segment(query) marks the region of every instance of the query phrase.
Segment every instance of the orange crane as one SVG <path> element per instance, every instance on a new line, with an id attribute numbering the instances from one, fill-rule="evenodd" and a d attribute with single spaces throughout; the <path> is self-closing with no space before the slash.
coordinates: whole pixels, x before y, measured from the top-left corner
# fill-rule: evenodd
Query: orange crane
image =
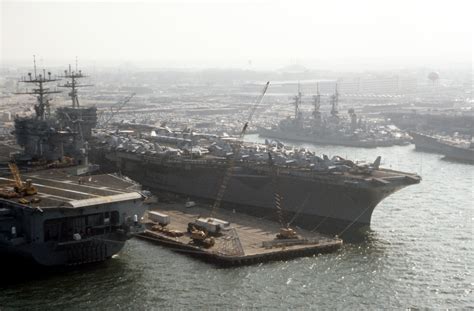
<path id="1" fill-rule="evenodd" d="M 19 170 L 16 164 L 12 162 L 8 163 L 8 164 L 14 180 L 14 188 L 15 192 L 19 194 L 21 196 L 28 196 L 37 194 L 37 189 L 33 186 L 32 181 L 31 179 L 27 179 L 24 184 L 23 182 L 22 182 Z"/>

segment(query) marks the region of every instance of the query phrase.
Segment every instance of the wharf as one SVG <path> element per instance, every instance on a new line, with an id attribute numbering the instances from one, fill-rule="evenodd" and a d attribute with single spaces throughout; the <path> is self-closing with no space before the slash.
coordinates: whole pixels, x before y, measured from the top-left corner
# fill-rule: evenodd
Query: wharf
<path id="1" fill-rule="evenodd" d="M 296 228 L 299 239 L 275 239 L 280 230 L 280 225 L 275 222 L 225 210 L 219 210 L 215 217 L 231 223 L 231 229 L 223 231 L 219 236 L 215 236 L 215 245 L 209 248 L 194 243 L 187 231 L 188 223 L 192 222 L 199 217 L 208 217 L 211 209 L 198 206 L 186 208 L 183 203 L 159 203 L 151 206 L 151 210 L 168 215 L 171 223 L 165 227 L 172 234 L 152 229 L 154 223 L 145 215 L 144 221 L 148 229 L 136 236 L 139 238 L 160 244 L 179 252 L 222 266 L 238 266 L 278 260 L 284 260 L 298 257 L 311 256 L 316 254 L 334 252 L 342 246 L 342 240 L 338 238 L 332 238 L 318 233 Z"/>

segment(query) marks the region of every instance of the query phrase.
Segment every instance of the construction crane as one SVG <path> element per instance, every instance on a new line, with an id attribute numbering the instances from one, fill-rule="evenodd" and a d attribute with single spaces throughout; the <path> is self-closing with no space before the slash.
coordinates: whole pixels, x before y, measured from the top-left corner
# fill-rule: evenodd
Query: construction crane
<path id="1" fill-rule="evenodd" d="M 102 123 L 102 127 L 104 127 L 105 128 L 117 112 L 118 113 L 136 94 L 137 93 L 133 93 L 128 96 L 124 98 L 121 102 L 116 103 L 115 105 L 110 108 L 110 113 L 107 119 Z M 115 111 L 114 109 L 115 106 Z"/>
<path id="2" fill-rule="evenodd" d="M 249 124 L 257 108 L 262 102 L 270 82 L 266 82 L 263 90 L 251 110 L 248 118 L 244 125 L 240 134 L 238 143 L 234 148 L 234 156 L 230 159 L 229 164 L 226 170 L 215 201 L 212 207 L 211 213 L 209 218 L 198 218 L 188 224 L 188 231 L 190 234 L 193 243 L 209 248 L 215 245 L 215 240 L 209 235 L 214 234 L 220 234 L 220 230 L 231 230 L 232 240 L 231 244 L 237 254 L 242 254 L 243 250 L 236 233 L 234 229 L 233 232 L 228 222 L 214 218 L 214 214 L 220 206 L 224 194 L 227 188 L 228 183 L 232 174 L 233 167 L 235 166 L 235 161 L 240 151 L 242 140 L 245 134 Z"/>
<path id="3" fill-rule="evenodd" d="M 9 161 L 8 165 L 12 174 L 14 181 L 14 188 L 15 192 L 19 194 L 21 196 L 28 196 L 37 194 L 37 190 L 32 184 L 32 183 L 31 179 L 27 179 L 24 184 L 23 182 L 22 182 L 18 167 L 15 163 Z"/>
<path id="4" fill-rule="evenodd" d="M 235 165 L 235 161 L 240 151 L 242 143 L 241 141 L 244 137 L 250 121 L 251 121 L 256 110 L 259 105 L 261 104 L 266 93 L 270 82 L 268 81 L 265 85 L 260 95 L 251 110 L 248 118 L 243 127 L 241 132 L 239 136 L 239 140 L 238 144 L 234 147 L 234 156 L 230 160 L 229 164 L 223 178 L 223 180 L 218 193 L 215 201 L 213 205 L 210 217 L 213 217 L 218 208 L 220 207 L 222 199 L 227 188 L 230 178 L 232 174 L 232 171 Z"/>
<path id="5" fill-rule="evenodd" d="M 277 177 L 278 175 L 278 170 L 274 162 L 270 152 L 268 152 L 269 159 L 269 163 L 271 170 L 272 183 L 274 191 L 274 201 L 277 213 L 279 224 L 280 222 L 280 231 L 277 235 L 277 239 L 298 239 L 299 237 L 293 229 L 289 227 L 289 224 L 284 222 L 284 218 L 282 206 L 283 197 L 280 193 L 279 185 Z"/>

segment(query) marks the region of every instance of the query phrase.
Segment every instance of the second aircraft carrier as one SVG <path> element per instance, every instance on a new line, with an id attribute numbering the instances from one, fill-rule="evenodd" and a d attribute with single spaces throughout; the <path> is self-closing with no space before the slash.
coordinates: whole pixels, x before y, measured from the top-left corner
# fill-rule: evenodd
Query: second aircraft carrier
<path id="1" fill-rule="evenodd" d="M 225 175 L 229 170 L 229 162 L 235 156 L 227 188 L 222 198 L 223 206 L 237 211 L 268 218 L 276 217 L 274 201 L 275 188 L 272 182 L 272 173 L 268 158 L 273 158 L 277 169 L 278 191 L 282 198 L 282 204 L 286 221 L 306 228 L 338 233 L 349 225 L 354 227 L 370 225 L 372 212 L 379 202 L 393 193 L 409 185 L 420 183 L 419 175 L 380 168 L 380 156 L 374 163 L 360 165 L 340 157 L 330 159 L 326 156 L 319 157 L 312 151 L 291 148 L 281 145 L 267 145 L 245 144 L 237 140 L 193 133 L 164 133 L 157 129 L 147 138 L 137 138 L 115 134 L 103 134 L 93 148 L 94 161 L 112 170 L 119 170 L 151 190 L 175 193 L 194 198 L 199 198 L 211 201 L 215 200 Z"/>

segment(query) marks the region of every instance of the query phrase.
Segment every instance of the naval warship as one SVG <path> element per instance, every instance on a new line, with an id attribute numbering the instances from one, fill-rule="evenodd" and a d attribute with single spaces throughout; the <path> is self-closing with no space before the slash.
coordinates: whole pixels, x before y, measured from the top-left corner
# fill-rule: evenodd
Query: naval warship
<path id="1" fill-rule="evenodd" d="M 445 156 L 446 159 L 456 161 L 474 164 L 474 144 L 471 138 L 471 142 L 463 141 L 457 141 L 447 137 L 440 136 L 434 135 L 430 135 L 419 132 L 411 131 L 410 134 L 413 138 L 413 141 L 417 150 L 439 153 Z"/>
<path id="2" fill-rule="evenodd" d="M 43 266 L 72 265 L 102 261 L 118 253 L 135 231 L 140 230 L 138 220 L 145 211 L 144 196 L 137 183 L 127 178 L 114 174 L 94 174 L 98 166 L 88 163 L 88 140 L 97 119 L 95 108 L 80 107 L 76 89 L 82 85 L 77 80 L 85 76 L 79 71 L 65 71 L 64 78 L 70 79 L 63 87 L 69 88 L 73 106 L 57 109 L 54 115 L 51 110 L 49 94 L 58 92 L 47 87 L 48 83 L 60 80 L 46 73 L 38 74 L 34 65 L 34 74 L 29 73 L 27 78 L 20 81 L 34 86 L 33 90 L 23 93 L 36 95 L 35 116 L 16 117 L 14 135 L 22 151 L 11 156 L 13 162 L 3 164 L 4 170 L 0 177 L 0 253 L 3 258 L 25 258 Z"/>
<path id="3" fill-rule="evenodd" d="M 370 225 L 372 213 L 379 202 L 393 193 L 407 186 L 419 183 L 421 179 L 418 175 L 381 168 L 379 156 L 373 163 L 361 164 L 336 156 L 330 158 L 325 155 L 319 156 L 314 152 L 304 149 L 297 149 L 275 142 L 264 144 L 255 144 L 245 143 L 236 138 L 197 133 L 190 131 L 171 131 L 167 128 L 156 127 L 153 131 L 139 132 L 135 137 L 130 131 L 103 132 L 97 134 L 92 151 L 95 161 L 111 170 L 119 170 L 153 191 L 160 193 L 172 193 L 211 202 L 215 200 L 224 177 L 229 170 L 229 163 L 233 163 L 225 192 L 221 200 L 222 207 L 257 216 L 271 218 L 275 218 L 274 189 L 272 182 L 272 170 L 269 165 L 269 154 L 277 168 L 278 182 L 285 218 L 294 225 L 323 232 L 338 233 L 349 226 L 353 229 Z"/>
<path id="4" fill-rule="evenodd" d="M 385 126 L 368 124 L 358 117 L 353 108 L 349 109 L 348 112 L 350 121 L 348 123 L 339 113 L 338 105 L 339 95 L 336 84 L 336 89 L 334 94 L 330 98 L 331 111 L 329 117 L 324 117 L 320 111 L 321 95 L 317 87 L 317 93 L 313 98 L 314 109 L 311 117 L 305 118 L 300 110 L 302 102 L 302 93 L 298 89 L 298 94 L 294 98 L 294 105 L 295 109 L 293 118 L 289 117 L 280 121 L 277 125 L 270 128 L 258 127 L 258 132 L 260 136 L 274 139 L 305 142 L 323 145 L 337 145 L 353 147 L 371 148 L 398 145 L 404 145 L 409 143 L 409 136 L 402 132 Z"/>

